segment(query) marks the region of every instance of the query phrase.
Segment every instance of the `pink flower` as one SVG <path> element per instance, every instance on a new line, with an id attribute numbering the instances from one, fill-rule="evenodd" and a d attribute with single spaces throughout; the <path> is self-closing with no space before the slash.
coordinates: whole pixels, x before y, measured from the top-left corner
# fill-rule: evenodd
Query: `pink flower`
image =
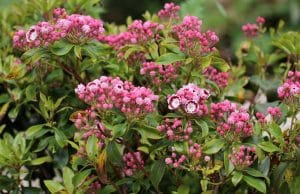
<path id="1" fill-rule="evenodd" d="M 194 101 L 190 101 L 185 104 L 185 109 L 186 113 L 193 114 L 197 113 L 198 111 L 198 103 L 197 103 Z"/>
<path id="2" fill-rule="evenodd" d="M 169 97 L 168 98 L 168 107 L 170 110 L 174 110 L 180 107 L 181 103 L 181 101 L 180 97 L 174 94 Z"/>

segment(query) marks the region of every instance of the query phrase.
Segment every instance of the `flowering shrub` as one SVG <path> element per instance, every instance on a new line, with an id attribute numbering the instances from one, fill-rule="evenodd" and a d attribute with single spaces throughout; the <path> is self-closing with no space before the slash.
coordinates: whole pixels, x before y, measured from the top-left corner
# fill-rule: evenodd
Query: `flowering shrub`
<path id="1" fill-rule="evenodd" d="M 63 2 L 46 5 L 42 21 L 32 21 L 32 25 L 26 25 L 11 33 L 14 49 L 8 57 L 0 61 L 0 88 L 6 91 L 0 97 L 0 121 L 5 121 L 0 127 L 2 135 L 0 141 L 0 190 L 4 193 L 20 193 L 48 191 L 52 193 L 201 193 L 283 193 L 299 193 L 300 131 L 298 119 L 300 86 L 299 52 L 300 33 L 291 31 L 282 33 L 282 23 L 275 29 L 265 27 L 266 19 L 258 17 L 255 24 L 249 23 L 241 27 L 245 37 L 236 53 L 237 60 L 232 62 L 224 59 L 222 50 L 218 50 L 218 42 L 223 40 L 213 30 L 203 30 L 202 20 L 195 16 L 179 17 L 180 6 L 168 2 L 157 14 L 144 14 L 145 20 L 129 20 L 126 28 L 105 24 L 101 20 L 84 13 L 95 8 L 94 4 L 73 5 Z M 268 33 L 272 38 L 263 42 L 273 49 L 263 49 L 259 43 Z M 20 118 L 26 123 L 27 130 L 21 129 L 13 123 Z M 40 172 L 37 187 L 31 183 Z"/>

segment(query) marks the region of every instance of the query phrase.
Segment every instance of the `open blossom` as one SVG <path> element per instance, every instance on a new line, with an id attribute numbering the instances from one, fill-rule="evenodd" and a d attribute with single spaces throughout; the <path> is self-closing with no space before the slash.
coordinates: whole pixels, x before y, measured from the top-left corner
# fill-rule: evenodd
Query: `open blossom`
<path id="1" fill-rule="evenodd" d="M 215 50 L 214 46 L 219 40 L 218 36 L 214 32 L 210 31 L 206 31 L 205 33 L 202 33 L 201 30 L 202 21 L 197 18 L 198 17 L 192 16 L 185 16 L 182 23 L 174 26 L 173 29 L 174 32 L 177 36 L 179 40 L 180 48 L 182 51 L 190 55 L 195 57 L 203 55 Z"/>
<path id="2" fill-rule="evenodd" d="M 216 121 L 217 125 L 216 131 L 222 136 L 226 137 L 229 134 L 234 134 L 234 137 L 248 137 L 252 135 L 253 131 L 253 125 L 251 121 L 250 115 L 247 111 L 247 110 L 242 107 L 238 108 L 237 104 L 231 102 L 227 100 L 225 100 L 225 101 L 217 103 L 212 103 L 211 106 L 211 114 L 212 118 Z"/>
<path id="3" fill-rule="evenodd" d="M 208 110 L 206 105 L 205 102 L 208 98 L 210 95 L 209 91 L 205 89 L 200 88 L 196 85 L 191 83 L 189 84 L 184 86 L 177 91 L 176 94 L 170 95 L 168 96 L 167 100 L 168 104 L 168 108 L 171 110 L 175 110 L 181 108 L 185 113 L 190 114 L 194 114 L 200 116 L 207 114 Z"/>
<path id="4" fill-rule="evenodd" d="M 164 9 L 160 10 L 158 13 L 159 18 L 162 20 L 179 20 L 180 16 L 179 18 L 179 13 L 178 13 L 180 9 L 180 6 L 176 5 L 172 2 L 171 3 L 167 3 L 164 5 Z"/>
<path id="5" fill-rule="evenodd" d="M 228 85 L 229 73 L 227 72 L 221 72 L 216 69 L 212 67 L 208 67 L 206 68 L 205 68 L 203 72 L 205 77 L 210 80 L 213 81 L 217 84 L 219 88 L 224 88 Z"/>
<path id="6" fill-rule="evenodd" d="M 288 76 L 284 83 L 279 87 L 277 91 L 278 93 L 279 98 L 289 101 L 295 96 L 295 95 L 300 94 L 300 71 L 292 72 L 294 71 L 289 71 Z"/>
<path id="7" fill-rule="evenodd" d="M 183 140 L 187 140 L 190 138 L 190 134 L 194 131 L 193 130 L 191 122 L 189 120 L 185 128 L 183 127 L 182 120 L 177 118 L 176 118 L 172 120 L 168 118 L 166 118 L 164 122 L 161 125 L 157 126 L 157 130 L 162 133 L 166 133 L 167 138 L 170 140 L 176 140 L 174 141 Z"/>
<path id="8" fill-rule="evenodd" d="M 104 76 L 99 77 L 101 78 L 91 81 L 87 85 L 79 84 L 75 91 L 79 98 L 96 109 L 100 111 L 104 111 L 112 109 L 114 107 L 119 108 L 126 116 L 131 117 L 143 116 L 144 115 L 155 110 L 154 102 L 158 100 L 158 96 L 153 94 L 152 90 L 148 88 L 142 87 L 135 87 L 131 82 L 125 81 L 123 82 L 119 77 L 115 78 Z"/>
<path id="9" fill-rule="evenodd" d="M 229 154 L 228 157 L 236 169 L 241 170 L 242 170 L 250 166 L 255 161 L 257 157 L 255 153 L 256 152 L 256 148 L 254 147 L 247 147 L 243 145 L 241 145 L 238 149 L 234 148 L 233 147 L 232 154 Z"/>
<path id="10" fill-rule="evenodd" d="M 139 170 L 144 168 L 144 162 L 142 158 L 142 156 L 140 152 L 129 152 L 123 155 L 123 161 L 125 165 L 123 171 L 127 176 L 131 176 Z"/>

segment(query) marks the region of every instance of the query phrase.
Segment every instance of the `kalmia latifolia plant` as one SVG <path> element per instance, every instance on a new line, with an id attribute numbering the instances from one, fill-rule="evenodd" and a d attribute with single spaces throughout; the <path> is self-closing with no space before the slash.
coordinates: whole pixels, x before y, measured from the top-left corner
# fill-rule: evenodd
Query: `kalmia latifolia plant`
<path id="1" fill-rule="evenodd" d="M 0 126 L 0 133 L 4 132 L 0 140 L 0 193 L 20 193 L 43 192 L 76 194 L 89 193 L 99 194 L 116 193 L 175 193 L 179 194 L 200 193 L 206 194 L 229 193 L 299 193 L 300 181 L 300 126 L 298 117 L 300 92 L 300 36 L 298 32 L 282 32 L 283 21 L 275 28 L 266 28 L 267 19 L 258 16 L 256 23 L 248 23 L 242 26 L 240 31 L 245 38 L 236 52 L 236 60 L 225 59 L 223 50 L 218 48 L 218 42 L 222 42 L 222 37 L 212 30 L 205 29 L 202 24 L 206 22 L 195 16 L 180 16 L 180 6 L 168 2 L 157 14 L 146 13 L 143 20 L 127 20 L 127 26 L 108 24 L 94 17 L 98 12 L 93 3 L 58 2 L 45 4 L 39 15 L 40 21 L 32 19 L 29 25 L 16 25 L 12 34 L 13 54 L 0 62 L 0 88 L 7 92 L 0 96 L 0 119 L 6 122 Z M 19 129 L 15 122 L 26 123 L 27 130 Z M 24 9 L 29 9 L 31 4 L 26 5 Z"/>

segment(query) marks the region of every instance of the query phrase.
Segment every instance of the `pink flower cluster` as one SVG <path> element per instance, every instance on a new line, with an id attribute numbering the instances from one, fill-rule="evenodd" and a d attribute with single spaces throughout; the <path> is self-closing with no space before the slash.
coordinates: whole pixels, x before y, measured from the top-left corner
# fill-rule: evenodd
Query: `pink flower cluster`
<path id="1" fill-rule="evenodd" d="M 186 128 L 183 128 L 181 119 L 176 118 L 173 120 L 166 118 L 164 122 L 165 123 L 158 126 L 157 125 L 157 130 L 160 132 L 166 132 L 167 137 L 169 140 L 173 140 L 177 141 L 182 140 L 188 140 L 190 137 L 190 135 L 193 131 L 191 121 L 188 121 Z"/>
<path id="2" fill-rule="evenodd" d="M 171 157 L 169 157 L 165 159 L 165 163 L 168 165 L 170 165 L 175 168 L 181 167 L 180 166 L 184 161 L 186 161 L 186 156 L 184 155 L 180 155 L 175 153 L 175 151 L 173 151 Z"/>
<path id="3" fill-rule="evenodd" d="M 256 112 L 256 114 L 255 115 L 259 123 L 263 125 L 267 123 L 266 116 L 265 114 L 260 112 Z"/>
<path id="4" fill-rule="evenodd" d="M 88 104 L 89 104 L 95 109 L 101 112 L 112 109 L 113 107 L 118 108 L 129 117 L 135 117 L 142 116 L 150 112 L 153 112 L 155 108 L 153 103 L 158 100 L 158 96 L 153 94 L 151 89 L 143 87 L 135 87 L 132 83 L 127 81 L 123 82 L 120 78 L 114 78 L 105 76 L 101 76 L 100 78 L 88 83 L 86 86 L 82 84 L 78 85 L 75 91 L 79 98 Z"/>
<path id="5" fill-rule="evenodd" d="M 284 99 L 288 101 L 292 100 L 292 99 L 295 95 L 300 94 L 300 71 L 296 71 L 296 72 L 289 71 L 288 76 L 284 83 L 279 87 L 277 91 L 278 93 L 279 98 Z"/>
<path id="6" fill-rule="evenodd" d="M 129 152 L 123 155 L 123 161 L 125 164 L 123 171 L 127 176 L 132 176 L 137 170 L 145 168 L 144 167 L 144 162 L 142 158 L 142 156 L 140 152 Z"/>
<path id="7" fill-rule="evenodd" d="M 14 47 L 19 49 L 26 50 L 30 48 L 37 47 L 48 46 L 61 38 L 60 34 L 57 32 L 56 27 L 51 24 L 48 22 L 38 22 L 38 24 L 30 27 L 31 28 L 27 31 L 23 30 L 22 29 L 14 33 L 13 39 L 13 43 Z"/>
<path id="8" fill-rule="evenodd" d="M 159 18 L 162 20 L 179 20 L 180 18 L 178 13 L 180 9 L 180 6 L 176 5 L 172 2 L 171 3 L 167 3 L 164 5 L 164 9 L 160 10 L 158 13 Z"/>
<path id="9" fill-rule="evenodd" d="M 89 186 L 86 192 L 86 193 L 95 194 L 101 189 L 101 184 L 99 180 L 95 180 L 97 181 L 92 182 Z M 90 176 L 92 177 L 88 177 L 87 180 L 88 181 L 91 179 L 97 179 L 97 177 L 96 177 Z"/>
<path id="10" fill-rule="evenodd" d="M 192 144 L 189 148 L 189 154 L 194 157 L 198 159 L 200 159 L 202 155 L 202 152 L 200 144 L 196 143 Z"/>
<path id="11" fill-rule="evenodd" d="M 86 140 L 91 136 L 94 135 L 101 141 L 99 143 L 101 144 L 98 146 L 102 147 L 103 140 L 110 134 L 104 126 L 96 117 L 96 112 L 89 109 L 88 109 L 83 112 L 79 112 L 75 120 L 75 124 L 76 128 L 80 129 L 83 133 L 82 138 Z"/>
<path id="12" fill-rule="evenodd" d="M 140 74 L 146 76 L 152 84 L 153 86 L 157 86 L 160 92 L 161 88 L 161 84 L 165 83 L 169 83 L 173 81 L 177 78 L 177 73 L 176 73 L 178 69 L 178 65 L 176 64 L 173 66 L 172 64 L 164 65 L 157 64 L 154 62 L 144 62 L 142 67 L 140 70 Z"/>
<path id="13" fill-rule="evenodd" d="M 267 109 L 268 113 L 272 116 L 273 119 L 280 119 L 282 114 L 280 109 L 278 108 L 280 107 L 268 107 Z"/>
<path id="14" fill-rule="evenodd" d="M 224 101 L 219 103 L 212 103 L 211 106 L 211 113 L 212 117 L 216 120 L 217 124 L 217 132 L 222 136 L 226 136 L 233 133 L 235 136 L 242 137 L 247 137 L 252 135 L 253 131 L 253 124 L 251 123 L 251 119 L 249 114 L 246 109 L 242 107 L 238 109 L 237 105 L 227 100 Z"/>
<path id="15" fill-rule="evenodd" d="M 257 157 L 255 153 L 256 153 L 256 148 L 254 147 L 247 147 L 243 145 L 241 145 L 237 151 L 234 147 L 232 153 L 233 154 L 229 154 L 228 157 L 232 163 L 235 167 L 236 169 L 240 170 L 244 169 L 248 167 L 255 161 Z"/>
<path id="16" fill-rule="evenodd" d="M 204 115 L 208 113 L 208 109 L 205 103 L 206 100 L 210 95 L 209 91 L 205 89 L 200 88 L 196 85 L 191 83 L 189 84 L 184 86 L 178 90 L 175 94 L 168 96 L 167 100 L 168 104 L 168 108 L 171 110 L 176 110 L 180 108 L 186 113 L 188 114 L 192 114 L 200 116 Z"/>
<path id="17" fill-rule="evenodd" d="M 128 26 L 128 27 L 127 31 L 116 35 L 111 35 L 103 36 L 99 39 L 104 42 L 105 42 L 114 48 L 118 53 L 118 55 L 119 59 L 123 59 L 125 53 L 123 47 L 123 46 L 128 45 L 145 45 L 150 41 L 159 38 L 159 33 L 164 27 L 163 25 L 149 21 L 143 22 L 140 20 L 134 20 L 132 24 Z M 128 60 L 130 61 L 144 61 L 145 59 L 145 53 L 141 51 L 136 51 L 138 52 L 134 52 L 129 56 L 132 57 Z"/>
<path id="18" fill-rule="evenodd" d="M 260 16 L 256 19 L 257 25 L 256 23 L 252 24 L 253 23 L 248 23 L 242 26 L 242 29 L 245 35 L 245 36 L 250 37 L 256 37 L 258 34 L 260 28 L 265 22 L 265 18 L 264 18 Z"/>
<path id="19" fill-rule="evenodd" d="M 227 72 L 221 72 L 216 69 L 213 67 L 208 67 L 206 68 L 205 68 L 203 72 L 205 77 L 210 80 L 213 81 L 217 84 L 219 88 L 225 88 L 228 84 L 229 73 Z"/>
<path id="20" fill-rule="evenodd" d="M 81 15 L 77 14 L 67 15 L 64 9 L 58 8 L 54 10 L 54 20 L 47 22 L 38 22 L 38 24 L 30 27 L 29 31 L 21 30 L 14 33 L 13 39 L 13 43 L 16 48 L 25 50 L 30 48 L 48 46 L 54 42 L 61 39 L 65 39 L 72 43 L 78 44 L 83 43 L 91 39 L 97 39 L 104 31 L 103 25 L 101 20 L 95 19 L 89 16 Z"/>
<path id="21" fill-rule="evenodd" d="M 184 52 L 191 56 L 197 57 L 197 56 L 205 54 L 215 50 L 214 46 L 219 40 L 218 36 L 214 33 L 216 32 L 208 31 L 202 34 L 201 29 L 202 21 L 197 18 L 198 17 L 192 16 L 185 16 L 182 23 L 173 27 L 173 30 L 177 36 L 179 40 L 180 44 L 180 49 Z"/>

